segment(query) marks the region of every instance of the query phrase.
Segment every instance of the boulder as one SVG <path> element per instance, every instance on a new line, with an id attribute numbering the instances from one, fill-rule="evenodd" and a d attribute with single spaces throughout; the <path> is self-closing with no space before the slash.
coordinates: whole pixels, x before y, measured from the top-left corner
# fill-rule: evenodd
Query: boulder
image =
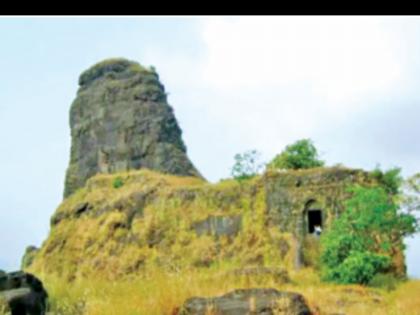
<path id="1" fill-rule="evenodd" d="M 303 296 L 297 293 L 280 291 L 270 288 L 255 288 L 251 289 L 237 289 L 222 296 L 210 298 L 194 297 L 186 300 L 177 315 L 205 315 L 209 314 L 216 315 L 274 315 L 278 315 L 282 314 L 286 315 L 310 315 L 312 313 L 307 305 Z"/>
<path id="2" fill-rule="evenodd" d="M 46 314 L 48 294 L 44 288 L 42 282 L 37 278 L 34 275 L 20 271 L 6 274 L 0 275 L 0 307 L 6 305 L 12 315 L 44 315 Z"/>

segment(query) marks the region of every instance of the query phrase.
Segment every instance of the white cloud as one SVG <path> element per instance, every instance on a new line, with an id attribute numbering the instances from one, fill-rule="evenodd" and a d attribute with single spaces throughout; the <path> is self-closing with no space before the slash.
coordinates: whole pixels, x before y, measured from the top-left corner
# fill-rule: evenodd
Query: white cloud
<path id="1" fill-rule="evenodd" d="M 310 88 L 321 97 L 331 101 L 340 101 L 370 93 L 380 92 L 392 86 L 401 77 L 401 68 L 397 56 L 395 38 L 384 27 L 384 19 L 370 17 L 247 17 L 234 19 L 207 19 L 203 26 L 203 39 L 208 49 L 202 77 L 210 84 L 219 89 L 252 89 L 271 88 L 281 86 L 301 85 L 302 81 L 309 81 Z"/>
<path id="2" fill-rule="evenodd" d="M 418 20 L 387 17 L 262 17 L 216 18 L 212 17 L 197 21 L 199 39 L 186 38 L 182 41 L 174 41 L 170 51 L 159 46 L 147 46 L 141 48 L 142 62 L 156 65 L 162 80 L 170 94 L 169 101 L 172 105 L 184 131 L 184 136 L 191 156 L 205 175 L 214 180 L 226 175 L 232 161 L 233 153 L 252 148 L 262 151 L 265 158 L 269 159 L 286 145 L 300 138 L 308 137 L 320 144 L 320 150 L 327 149 L 325 158 L 332 163 L 348 160 L 350 165 L 373 165 L 377 160 L 364 164 L 369 158 L 368 147 L 378 155 L 385 140 L 377 141 L 369 124 L 377 122 L 376 112 L 394 112 L 401 101 L 400 93 L 405 90 L 413 72 L 413 57 L 419 49 L 411 39 L 418 37 L 407 31 L 418 29 Z M 361 137 L 353 127 L 361 117 L 370 117 L 370 122 L 363 125 L 366 139 L 355 140 L 355 136 Z M 207 160 L 210 152 L 226 152 L 224 156 L 217 156 L 217 164 L 213 159 Z M 190 42 L 198 45 L 186 52 L 183 47 Z M 382 101 L 392 95 L 397 96 L 396 102 Z M 382 126 L 377 126 L 375 132 L 380 135 Z M 355 155 L 349 156 L 349 147 Z M 203 139 L 207 140 L 203 150 Z M 387 159 L 395 159 L 394 154 Z"/>
<path id="3" fill-rule="evenodd" d="M 206 18 L 201 23 L 202 41 L 205 47 L 204 52 L 193 64 L 195 75 L 182 77 L 190 86 L 205 92 L 200 105 L 212 119 L 232 134 L 236 133 L 237 145 L 259 148 L 268 157 L 276 153 L 290 142 L 303 137 L 316 138 L 317 134 L 331 132 L 353 117 L 379 109 L 377 100 L 398 87 L 405 78 L 406 65 L 401 57 L 406 52 L 399 35 L 405 28 L 393 29 L 395 19 L 376 17 L 241 17 L 237 18 Z"/>

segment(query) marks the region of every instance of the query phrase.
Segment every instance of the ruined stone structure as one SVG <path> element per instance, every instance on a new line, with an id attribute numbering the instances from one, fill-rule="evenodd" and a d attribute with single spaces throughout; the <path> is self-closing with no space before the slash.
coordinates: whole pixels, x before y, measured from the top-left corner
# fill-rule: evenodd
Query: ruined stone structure
<path id="1" fill-rule="evenodd" d="M 337 168 L 318 168 L 314 169 L 292 171 L 286 172 L 284 171 L 272 172 L 265 175 L 266 204 L 268 216 L 271 223 L 277 226 L 280 230 L 292 233 L 295 237 L 297 247 L 295 261 L 296 268 L 300 268 L 304 263 L 304 245 L 306 240 L 315 235 L 315 226 L 319 226 L 323 229 L 327 228 L 332 222 L 344 209 L 343 201 L 350 195 L 346 190 L 348 186 L 356 184 L 363 185 L 372 185 L 376 184 L 376 180 L 367 172 L 355 169 Z"/>
<path id="2" fill-rule="evenodd" d="M 181 130 L 174 115 L 173 110 L 168 104 L 164 87 L 159 81 L 158 74 L 152 69 L 146 69 L 139 64 L 125 59 L 111 59 L 99 63 L 82 73 L 79 80 L 80 87 L 76 98 L 71 106 L 70 117 L 71 136 L 72 137 L 70 163 L 67 170 L 64 195 L 66 197 L 85 184 L 86 180 L 97 173 L 110 173 L 132 169 L 147 168 L 178 175 L 201 176 L 186 155 L 186 147 L 181 137 Z"/>
<path id="3" fill-rule="evenodd" d="M 240 267 L 299 267 L 312 264 L 309 253 L 317 245 L 316 229 L 325 231 L 344 209 L 344 202 L 349 196 L 347 186 L 356 184 L 364 186 L 377 185 L 376 179 L 369 172 L 341 167 L 321 167 L 303 170 L 271 171 L 244 182 L 229 180 L 214 184 L 207 183 L 188 159 L 180 130 L 172 110 L 167 103 L 165 93 L 156 73 L 130 61 L 119 59 L 100 63 L 81 74 L 78 95 L 71 108 L 70 119 L 72 138 L 71 158 L 66 178 L 65 199 L 52 217 L 50 235 L 39 250 L 29 250 L 23 266 L 30 271 L 58 273 L 71 279 L 97 273 L 111 277 L 120 277 L 156 265 L 160 268 L 208 267 L 215 263 L 225 262 Z M 396 273 L 405 274 L 403 254 L 394 261 Z"/>

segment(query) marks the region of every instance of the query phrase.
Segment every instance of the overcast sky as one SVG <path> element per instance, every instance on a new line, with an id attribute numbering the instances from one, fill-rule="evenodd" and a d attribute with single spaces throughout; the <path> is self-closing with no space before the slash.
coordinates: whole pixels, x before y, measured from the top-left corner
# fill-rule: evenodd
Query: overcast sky
<path id="1" fill-rule="evenodd" d="M 48 235 L 49 219 L 61 200 L 70 150 L 69 107 L 76 94 L 79 73 L 95 63 L 109 57 L 125 57 L 156 68 L 169 94 L 169 102 L 174 108 L 191 159 L 207 179 L 215 181 L 229 176 L 234 154 L 250 149 L 258 149 L 266 162 L 287 145 L 301 138 L 311 138 L 329 165 L 340 163 L 350 167 L 359 167 L 369 170 L 379 163 L 384 168 L 401 166 L 405 177 L 419 172 L 420 136 L 420 17 L 255 17 L 159 18 L 143 17 L 121 18 L 4 18 L 0 20 L 0 66 L 2 78 L 0 84 L 0 141 L 2 148 L 0 159 L 1 182 L 0 197 L 0 269 L 10 270 L 19 268 L 20 260 L 26 246 L 32 244 L 39 246 Z M 408 270 L 410 275 L 420 277 L 420 241 L 418 237 L 407 241 Z"/>

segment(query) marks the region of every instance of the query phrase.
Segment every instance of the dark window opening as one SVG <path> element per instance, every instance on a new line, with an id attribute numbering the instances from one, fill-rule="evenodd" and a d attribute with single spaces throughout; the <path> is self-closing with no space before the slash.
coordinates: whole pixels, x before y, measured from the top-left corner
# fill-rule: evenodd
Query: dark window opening
<path id="1" fill-rule="evenodd" d="M 310 234 L 314 233 L 315 231 L 315 227 L 318 226 L 321 228 L 322 228 L 322 214 L 321 210 L 308 210 L 308 230 Z"/>

